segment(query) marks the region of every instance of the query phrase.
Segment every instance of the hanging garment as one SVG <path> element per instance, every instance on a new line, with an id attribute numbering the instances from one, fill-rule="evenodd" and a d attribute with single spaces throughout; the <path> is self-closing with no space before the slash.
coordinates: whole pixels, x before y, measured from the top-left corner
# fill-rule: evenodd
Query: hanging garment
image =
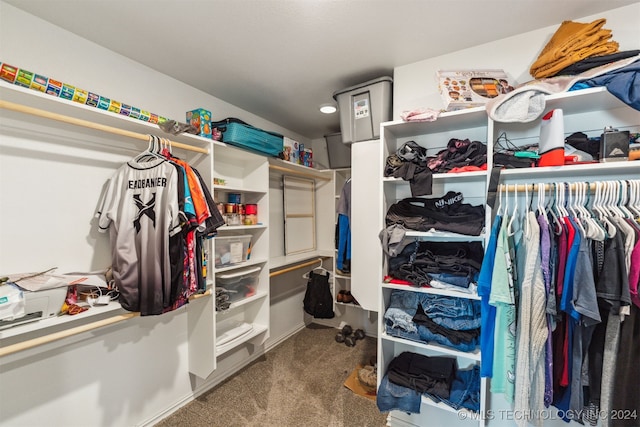
<path id="1" fill-rule="evenodd" d="M 303 301 L 303 307 L 305 312 L 317 318 L 333 318 L 335 314 L 333 311 L 333 298 L 330 291 L 328 274 L 322 274 L 311 271 L 308 278 L 307 287 Z"/>
<path id="2" fill-rule="evenodd" d="M 336 268 L 344 273 L 350 273 L 351 253 L 351 236 L 350 225 L 351 203 L 351 179 L 348 179 L 343 186 L 337 208 L 338 220 L 337 228 L 338 242 L 337 246 L 338 252 L 336 262 Z"/>
<path id="3" fill-rule="evenodd" d="M 491 289 L 488 301 L 489 305 L 494 308 L 495 312 L 493 359 L 493 368 L 494 375 L 491 382 L 491 391 L 495 393 L 504 393 L 506 400 L 512 402 L 514 398 L 515 379 L 516 375 L 515 366 L 516 344 L 516 303 L 513 277 L 511 272 L 515 269 L 515 261 L 510 254 L 508 239 L 508 220 L 503 220 L 497 237 L 493 270 L 491 280 Z"/>
<path id="4" fill-rule="evenodd" d="M 640 366 L 638 359 L 640 352 L 640 309 L 634 305 L 630 310 L 630 314 L 620 326 L 620 340 L 615 362 L 616 368 L 614 376 L 610 408 L 612 412 L 619 416 L 609 422 L 612 427 L 628 427 L 637 426 L 640 421 L 640 393 L 637 393 L 637 388 L 640 383 Z"/>
<path id="5" fill-rule="evenodd" d="M 112 263 L 114 279 L 120 291 L 120 302 L 123 308 L 129 311 L 138 311 L 143 315 L 159 315 L 170 304 L 171 286 L 171 269 L 169 255 L 169 238 L 181 231 L 178 201 L 178 173 L 170 163 L 162 159 L 156 159 L 149 162 L 139 163 L 132 160 L 120 167 L 108 182 L 107 188 L 99 205 L 97 216 L 100 232 L 109 230 L 112 253 Z"/>
<path id="6" fill-rule="evenodd" d="M 501 227 L 502 217 L 497 214 L 493 223 L 490 237 L 479 275 L 478 282 L 478 294 L 481 298 L 482 309 L 481 310 L 481 317 L 482 321 L 481 328 L 483 332 L 481 335 L 481 353 L 482 355 L 480 376 L 492 378 L 493 374 L 494 342 L 494 333 L 496 310 L 494 306 L 489 303 L 489 299 L 491 290 L 492 276 L 494 268 L 498 233 Z"/>
<path id="7" fill-rule="evenodd" d="M 544 351 L 548 333 L 545 308 L 546 304 L 545 292 L 540 263 L 540 231 L 534 212 L 528 212 L 525 219 L 524 248 L 526 252 L 526 262 L 520 295 L 518 318 L 518 327 L 516 339 L 516 377 L 514 405 L 514 410 L 526 414 L 531 414 L 515 421 L 520 426 L 526 425 L 528 419 L 537 425 L 542 425 L 542 419 L 540 415 L 544 410 L 545 358 Z"/>

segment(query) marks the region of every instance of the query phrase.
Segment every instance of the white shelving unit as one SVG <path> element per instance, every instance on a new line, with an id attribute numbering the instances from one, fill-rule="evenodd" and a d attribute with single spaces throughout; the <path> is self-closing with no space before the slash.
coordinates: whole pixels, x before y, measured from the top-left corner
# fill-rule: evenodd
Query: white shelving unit
<path id="1" fill-rule="evenodd" d="M 504 135 L 516 146 L 537 143 L 540 131 L 540 120 L 529 123 L 500 123 L 489 120 L 483 107 L 444 113 L 434 122 L 408 123 L 398 121 L 382 123 L 382 131 L 380 168 L 382 168 L 386 157 L 407 141 L 412 140 L 427 148 L 430 155 L 442 149 L 450 138 L 466 138 L 488 142 L 488 171 L 492 166 L 493 141 Z M 618 100 L 604 88 L 593 88 L 577 91 L 551 95 L 546 98 L 546 111 L 556 108 L 563 108 L 565 136 L 581 131 L 592 137 L 599 136 L 606 126 L 638 132 L 640 128 L 640 116 L 637 111 Z M 637 179 L 640 175 L 640 162 L 599 163 L 535 168 L 502 170 L 500 184 L 527 184 L 606 180 Z M 457 357 L 460 368 L 481 362 L 480 350 L 466 353 L 434 345 L 418 343 L 387 335 L 384 330 L 384 312 L 392 291 L 398 289 L 437 294 L 461 298 L 479 299 L 478 295 L 434 289 L 417 289 L 395 284 L 382 283 L 380 287 L 379 354 L 379 382 L 391 359 L 405 350 L 427 355 L 448 354 Z M 391 410 L 387 425 L 394 426 L 425 425 L 427 420 L 453 424 L 474 423 L 484 426 L 486 420 L 476 414 L 467 412 L 463 417 L 454 409 L 423 396 L 421 413 L 412 415 Z M 433 195 L 439 195 L 450 190 L 462 191 L 465 202 L 473 204 L 485 203 L 488 176 L 486 172 L 471 172 L 463 174 L 434 174 L 433 179 Z M 382 178 L 382 217 L 380 223 L 384 228 L 384 214 L 392 203 L 410 196 L 408 184 L 401 180 L 393 178 Z M 462 236 L 451 233 L 410 231 L 406 235 L 418 239 L 436 241 L 487 241 L 489 236 L 491 212 L 487 209 L 484 233 L 479 236 Z M 483 377 L 481 384 L 480 414 L 486 413 L 491 403 L 487 382 Z M 519 202 L 524 207 L 524 194 L 518 194 Z M 432 408 L 442 409 L 440 414 L 432 412 Z M 451 413 L 459 415 L 445 415 Z"/>
<path id="2" fill-rule="evenodd" d="M 409 122 L 395 121 L 382 124 L 379 163 L 382 170 L 388 155 L 395 153 L 405 142 L 414 141 L 427 149 L 427 155 L 434 155 L 446 147 L 451 138 L 476 140 L 486 143 L 491 131 L 484 109 L 475 108 L 462 111 L 444 113 L 434 122 Z M 379 373 L 377 382 L 381 381 L 391 360 L 403 352 L 408 351 L 429 356 L 442 355 L 457 358 L 458 369 L 465 369 L 475 364 L 479 364 L 481 359 L 479 348 L 473 351 L 466 352 L 433 343 L 423 343 L 392 336 L 386 333 L 384 325 L 384 315 L 394 290 L 440 295 L 455 298 L 479 300 L 477 293 L 468 293 L 432 288 L 418 288 L 382 282 L 380 288 L 378 359 Z M 488 176 L 487 171 L 474 171 L 476 172 L 433 174 L 432 196 L 423 196 L 428 198 L 441 196 L 450 191 L 462 192 L 463 202 L 473 205 L 485 205 Z M 457 424 L 460 419 L 474 419 L 470 412 L 470 417 L 458 417 L 456 409 L 423 396 L 421 414 L 408 414 L 397 411 L 390 411 L 388 418 L 388 426 L 424 425 L 424 417 L 443 423 Z M 385 228 L 385 216 L 388 209 L 393 203 L 412 196 L 409 183 L 401 179 L 385 177 L 382 180 L 382 218 L 380 218 L 380 227 Z M 484 245 L 488 237 L 486 231 L 477 236 L 471 236 L 435 230 L 423 231 L 408 230 L 405 236 L 419 240 L 438 242 L 480 242 Z M 484 378 L 480 385 L 480 414 L 485 410 L 487 386 Z M 488 211 L 485 215 L 485 230 L 489 229 L 490 216 Z M 488 152 L 493 149 L 490 140 L 487 145 Z M 382 271 L 386 275 L 387 268 L 384 261 Z M 434 413 L 433 408 L 442 410 Z"/>
<path id="3" fill-rule="evenodd" d="M 256 204 L 258 211 L 258 225 L 224 225 L 218 229 L 218 235 L 214 238 L 213 246 L 216 239 L 245 235 L 251 235 L 250 251 L 246 261 L 233 265 L 213 266 L 214 278 L 222 273 L 237 272 L 241 273 L 249 267 L 260 267 L 254 294 L 233 302 L 228 309 L 215 312 L 215 358 L 227 357 L 249 344 L 260 345 L 269 337 L 269 208 L 268 186 L 269 171 L 267 158 L 226 144 L 221 144 L 214 148 L 213 178 L 224 180 L 224 185 L 214 185 L 214 199 L 219 203 L 227 203 L 231 194 L 240 194 L 240 204 Z M 222 333 L 236 335 L 234 338 L 221 344 L 217 342 Z"/>
<path id="4" fill-rule="evenodd" d="M 333 277 L 332 292 L 334 303 L 334 311 L 336 312 L 336 316 L 340 316 L 344 311 L 354 307 L 359 307 L 357 304 L 351 303 L 337 302 L 337 295 L 342 290 L 347 291 L 351 291 L 351 274 L 342 274 L 337 270 L 338 249 L 336 246 L 333 267 Z M 351 168 L 334 169 L 334 179 L 335 207 L 334 212 L 335 224 L 332 232 L 336 233 L 336 229 L 338 222 L 338 216 L 337 209 L 340 201 L 342 190 L 345 184 L 351 177 Z"/>

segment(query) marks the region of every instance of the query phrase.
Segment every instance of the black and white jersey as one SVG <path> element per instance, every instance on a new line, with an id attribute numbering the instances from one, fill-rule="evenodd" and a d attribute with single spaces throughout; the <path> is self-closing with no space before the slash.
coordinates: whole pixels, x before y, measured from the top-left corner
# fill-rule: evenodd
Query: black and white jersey
<path id="1" fill-rule="evenodd" d="M 151 161 L 139 163 L 132 160 L 121 166 L 111 178 L 100 202 L 97 215 L 99 230 L 103 232 L 110 231 L 113 275 L 120 292 L 120 302 L 123 308 L 130 311 L 138 311 L 143 315 L 161 314 L 171 303 L 171 269 L 169 253 L 169 238 L 181 230 L 178 195 L 178 173 L 172 164 L 162 159 L 155 159 Z"/>

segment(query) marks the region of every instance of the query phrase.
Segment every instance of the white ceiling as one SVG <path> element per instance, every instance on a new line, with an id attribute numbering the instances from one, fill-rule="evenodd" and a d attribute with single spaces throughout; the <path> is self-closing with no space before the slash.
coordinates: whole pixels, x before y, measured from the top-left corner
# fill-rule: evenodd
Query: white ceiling
<path id="1" fill-rule="evenodd" d="M 638 2 L 631 0 L 304 0 L 3 0 L 14 6 L 212 95 L 309 138 L 317 138 L 339 131 L 339 115 L 323 115 L 317 110 L 321 104 L 333 102 L 332 93 L 378 77 L 392 76 L 395 67 L 492 41 Z"/>

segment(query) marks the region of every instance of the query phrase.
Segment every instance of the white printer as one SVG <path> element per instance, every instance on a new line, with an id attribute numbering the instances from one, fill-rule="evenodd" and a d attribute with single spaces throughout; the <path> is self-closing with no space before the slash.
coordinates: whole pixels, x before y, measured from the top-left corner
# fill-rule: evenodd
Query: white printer
<path id="1" fill-rule="evenodd" d="M 51 317 L 56 316 L 60 313 L 67 294 L 67 286 L 34 291 L 25 290 L 14 284 L 8 283 L 0 286 L 0 329 L 4 329 L 10 327 L 20 325 L 29 322 Z"/>

